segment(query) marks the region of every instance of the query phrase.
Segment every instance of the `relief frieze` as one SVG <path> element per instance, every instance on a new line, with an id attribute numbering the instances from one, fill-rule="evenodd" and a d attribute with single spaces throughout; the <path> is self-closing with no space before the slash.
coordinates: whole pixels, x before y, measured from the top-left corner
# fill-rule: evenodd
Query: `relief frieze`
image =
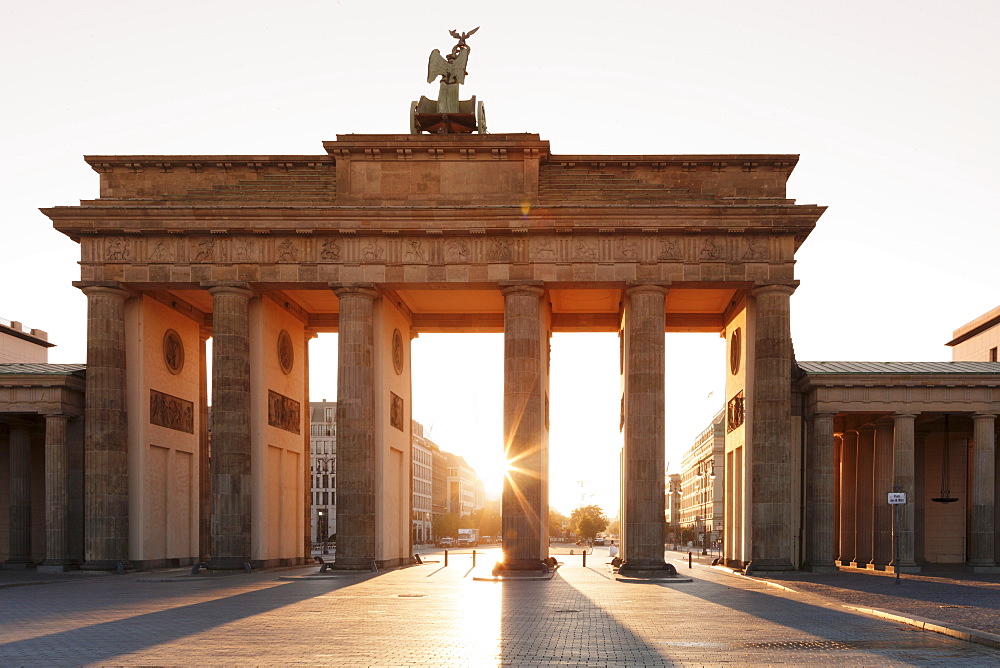
<path id="1" fill-rule="evenodd" d="M 361 257 L 364 262 L 375 263 L 383 261 L 385 254 L 385 249 L 383 244 L 375 241 L 369 240 L 363 247 L 361 251 Z"/>
<path id="2" fill-rule="evenodd" d="M 190 434 L 194 434 L 194 403 L 181 398 L 150 389 L 150 423 L 155 425 Z"/>
<path id="3" fill-rule="evenodd" d="M 279 393 L 268 390 L 268 424 L 295 434 L 301 434 L 300 403 Z"/>
<path id="4" fill-rule="evenodd" d="M 110 262 L 126 262 L 131 261 L 132 257 L 131 244 L 130 240 L 120 237 L 112 237 L 107 239 L 105 246 L 105 259 Z"/>
<path id="5" fill-rule="evenodd" d="M 283 262 L 297 262 L 300 256 L 300 250 L 298 244 L 289 239 L 284 239 L 276 246 L 276 252 L 278 261 Z"/>
<path id="6" fill-rule="evenodd" d="M 682 258 L 682 254 L 678 240 L 670 238 L 659 239 L 660 250 L 659 248 L 659 259 L 664 260 L 678 260 Z"/>
<path id="7" fill-rule="evenodd" d="M 746 249 L 742 256 L 743 260 L 755 261 L 766 260 L 768 255 L 766 244 L 761 242 L 759 238 L 755 236 L 748 236 L 746 239 Z"/>
<path id="8" fill-rule="evenodd" d="M 340 243 L 335 240 L 331 239 L 323 242 L 321 248 L 320 255 L 321 259 L 331 261 L 339 261 L 341 257 L 342 251 Z"/>
<path id="9" fill-rule="evenodd" d="M 221 258 L 216 258 L 216 245 L 214 240 L 208 239 L 195 242 L 194 246 L 193 259 L 194 262 L 213 262 Z"/>
<path id="10" fill-rule="evenodd" d="M 724 259 L 724 248 L 716 243 L 715 239 L 709 236 L 705 241 L 701 248 L 700 254 L 702 260 L 720 260 Z"/>
<path id="11" fill-rule="evenodd" d="M 421 245 L 421 241 L 418 239 L 411 239 L 406 241 L 407 247 L 404 258 L 406 262 L 424 262 L 426 259 L 425 253 Z"/>
<path id="12" fill-rule="evenodd" d="M 574 259 L 581 260 L 596 260 L 598 253 L 596 246 L 589 242 L 581 241 L 576 244 L 574 251 Z"/>
<path id="13" fill-rule="evenodd" d="M 148 261 L 157 263 L 166 262 L 174 262 L 174 245 L 163 238 L 155 241 L 150 240 L 151 247 L 148 256 Z"/>
<path id="14" fill-rule="evenodd" d="M 489 261 L 500 262 L 509 261 L 513 260 L 513 241 L 505 239 L 494 239 L 491 244 L 488 256 Z"/>
<path id="15" fill-rule="evenodd" d="M 452 262 L 461 263 L 468 262 L 471 256 L 471 251 L 468 243 L 464 241 L 450 241 L 448 244 L 448 257 Z"/>
<path id="16" fill-rule="evenodd" d="M 556 251 L 551 240 L 547 239 L 543 239 L 536 243 L 533 255 L 533 259 L 537 261 L 553 261 L 556 257 Z"/>
<path id="17" fill-rule="evenodd" d="M 618 255 L 619 259 L 627 261 L 634 261 L 640 259 L 640 251 L 638 242 L 632 239 L 623 236 L 619 239 L 618 246 Z"/>
<path id="18" fill-rule="evenodd" d="M 233 249 L 232 254 L 234 262 L 253 262 L 258 260 L 257 243 L 251 239 L 236 239 L 233 243 Z"/>

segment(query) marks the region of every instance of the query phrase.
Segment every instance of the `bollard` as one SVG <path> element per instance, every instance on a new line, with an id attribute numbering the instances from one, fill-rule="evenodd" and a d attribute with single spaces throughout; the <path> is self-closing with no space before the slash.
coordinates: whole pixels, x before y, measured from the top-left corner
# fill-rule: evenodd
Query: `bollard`
<path id="1" fill-rule="evenodd" d="M 472 566 L 475 567 L 476 565 L 476 552 L 475 548 L 472 552 Z"/>
<path id="2" fill-rule="evenodd" d="M 445 550 L 444 553 L 444 567 L 447 567 L 448 565 L 448 550 Z"/>
<path id="3" fill-rule="evenodd" d="M 688 555 L 689 559 L 689 569 L 693 567 L 692 564 L 692 553 L 689 549 Z"/>
<path id="4" fill-rule="evenodd" d="M 583 567 L 586 567 L 586 563 L 587 553 L 585 549 L 582 554 L 582 563 Z"/>

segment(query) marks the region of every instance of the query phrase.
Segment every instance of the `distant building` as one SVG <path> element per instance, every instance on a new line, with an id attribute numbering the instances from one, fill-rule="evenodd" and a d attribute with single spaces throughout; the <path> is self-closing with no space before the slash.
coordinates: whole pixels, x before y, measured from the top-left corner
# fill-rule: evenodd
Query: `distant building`
<path id="1" fill-rule="evenodd" d="M 674 473 L 667 476 L 666 491 L 665 517 L 669 526 L 668 533 L 668 539 L 677 540 L 679 537 L 679 532 L 681 513 L 682 481 L 681 474 Z"/>
<path id="2" fill-rule="evenodd" d="M 422 424 L 412 420 L 412 457 L 413 477 L 412 526 L 414 545 L 433 541 L 433 456 L 433 450 L 440 450 L 434 443 L 424 438 Z"/>
<path id="3" fill-rule="evenodd" d="M 47 332 L 37 329 L 27 329 L 19 322 L 0 318 L 0 363 L 48 363 L 48 349 L 55 345 L 47 341 Z"/>
<path id="4" fill-rule="evenodd" d="M 953 334 L 953 339 L 946 344 L 952 348 L 952 361 L 975 361 L 998 362 L 998 348 L 1000 348 L 1000 306 L 959 327 Z"/>
<path id="5" fill-rule="evenodd" d="M 682 458 L 680 525 L 693 530 L 698 537 L 697 543 L 712 545 L 721 538 L 723 529 L 724 503 L 725 411 L 721 410 L 713 419 L 711 423 L 698 437 Z"/>
<path id="6" fill-rule="evenodd" d="M 336 533 L 336 462 L 337 442 L 336 419 L 336 402 L 324 402 L 310 402 L 311 414 L 310 422 L 312 510 L 311 517 L 311 536 L 314 543 L 322 542 L 324 538 Z"/>
<path id="7" fill-rule="evenodd" d="M 473 470 L 461 456 L 445 453 L 448 458 L 447 483 L 448 487 L 448 512 L 462 516 L 470 514 L 485 505 L 485 495 L 482 482 Z"/>

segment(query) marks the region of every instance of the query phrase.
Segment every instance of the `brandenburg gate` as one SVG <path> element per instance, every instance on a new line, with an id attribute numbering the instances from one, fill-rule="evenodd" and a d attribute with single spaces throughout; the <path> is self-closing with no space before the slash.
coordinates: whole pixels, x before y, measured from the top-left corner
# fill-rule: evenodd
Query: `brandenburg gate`
<path id="1" fill-rule="evenodd" d="M 86 161 L 100 176 L 100 198 L 45 210 L 57 229 L 81 244 L 81 288 L 88 300 L 85 432 L 85 569 L 208 562 L 213 569 L 299 564 L 309 559 L 309 340 L 319 332 L 338 332 L 337 568 L 389 567 L 410 562 L 411 401 L 410 340 L 422 332 L 504 332 L 504 453 L 513 466 L 505 483 L 502 508 L 504 570 L 537 569 L 547 556 L 549 336 L 562 331 L 618 331 L 621 339 L 622 569 L 638 573 L 664 569 L 664 332 L 710 332 L 727 337 L 727 485 L 734 501 L 727 516 L 725 558 L 763 569 L 793 566 L 790 297 L 796 286 L 793 256 L 824 210 L 786 198 L 785 185 L 797 155 L 558 155 L 536 134 L 485 134 L 481 106 L 442 107 L 458 94 L 442 82 L 441 101 L 414 103 L 411 135 L 340 135 L 315 155 L 87 156 Z M 470 113 L 478 126 L 479 135 L 456 128 Z"/>

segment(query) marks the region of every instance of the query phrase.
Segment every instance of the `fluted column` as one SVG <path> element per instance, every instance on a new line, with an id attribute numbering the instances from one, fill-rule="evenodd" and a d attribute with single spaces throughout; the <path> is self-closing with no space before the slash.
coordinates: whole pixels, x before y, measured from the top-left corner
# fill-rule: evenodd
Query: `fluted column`
<path id="1" fill-rule="evenodd" d="M 627 289 L 624 318 L 624 392 L 624 502 L 623 526 L 624 535 L 622 572 L 664 569 L 664 546 L 665 394 L 665 300 L 668 289 L 661 286 L 638 286 Z"/>
<path id="2" fill-rule="evenodd" d="M 115 569 L 120 561 L 122 568 L 131 568 L 129 561 L 128 470 L 128 439 L 126 402 L 125 303 L 128 292 L 115 286 L 85 286 L 81 288 L 88 298 L 86 396 L 84 444 L 85 534 L 85 562 L 82 569 L 103 570 Z"/>
<path id="3" fill-rule="evenodd" d="M 856 482 L 858 433 L 852 430 L 844 432 L 842 439 L 840 480 L 841 486 L 840 497 L 841 501 L 840 524 L 840 555 L 839 562 L 841 566 L 849 566 L 855 560 L 856 546 Z"/>
<path id="4" fill-rule="evenodd" d="M 207 329 L 201 328 L 199 334 L 199 398 L 198 402 L 199 418 L 199 449 L 198 453 L 199 471 L 199 502 L 198 549 L 199 559 L 206 560 L 210 558 L 212 546 L 211 539 L 212 496 L 210 423 L 209 412 L 207 341 L 212 333 Z"/>
<path id="5" fill-rule="evenodd" d="M 211 569 L 237 569 L 251 560 L 251 411 L 249 321 L 249 303 L 254 294 L 242 284 L 210 286 L 209 291 L 213 299 L 213 321 L 211 472 L 212 505 L 211 526 Z"/>
<path id="6" fill-rule="evenodd" d="M 335 563 L 338 569 L 368 569 L 376 557 L 375 446 L 375 429 L 374 307 L 377 293 L 371 285 L 337 286 L 334 291 L 339 300 L 337 415 L 337 553 Z"/>
<path id="7" fill-rule="evenodd" d="M 546 492 L 548 481 L 545 475 L 547 454 L 546 375 L 545 370 L 548 346 L 548 332 L 545 318 L 544 289 L 536 285 L 510 285 L 501 289 L 504 300 L 504 443 L 506 461 L 511 462 L 511 468 L 504 480 L 502 498 L 503 566 L 504 570 L 532 570 L 538 569 L 548 550 Z"/>
<path id="8" fill-rule="evenodd" d="M 45 486 L 46 554 L 42 566 L 47 570 L 63 570 L 63 567 L 73 562 L 70 555 L 68 531 L 69 527 L 68 450 L 67 425 L 69 417 L 65 415 L 48 415 L 45 419 Z"/>
<path id="9" fill-rule="evenodd" d="M 873 520 L 873 560 L 869 568 L 884 570 L 891 560 L 892 550 L 892 531 L 891 508 L 887 502 L 888 494 L 893 489 L 893 423 L 881 422 L 875 425 L 875 446 L 873 503 L 874 507 Z"/>
<path id="10" fill-rule="evenodd" d="M 812 416 L 812 428 L 809 443 L 806 493 L 809 528 L 808 563 L 810 570 L 817 571 L 832 570 L 834 566 L 834 437 L 834 413 L 819 413 Z"/>
<path id="11" fill-rule="evenodd" d="M 894 569 L 913 572 L 919 570 L 915 561 L 915 527 L 914 523 L 916 499 L 914 485 L 914 470 L 915 464 L 914 441 L 915 434 L 914 427 L 916 414 L 894 414 L 893 452 L 893 491 L 907 493 L 907 503 L 898 505 L 896 509 L 897 516 L 895 533 L 896 557 L 892 565 Z"/>
<path id="12" fill-rule="evenodd" d="M 866 568 L 872 561 L 873 496 L 875 431 L 873 426 L 866 425 L 858 428 L 856 479 L 856 508 L 855 555 L 852 565 L 859 568 Z"/>
<path id="13" fill-rule="evenodd" d="M 998 564 L 995 552 L 995 476 L 996 458 L 995 435 L 995 414 L 975 414 L 973 418 L 974 425 L 971 473 L 971 514 L 968 565 L 975 567 L 994 567 Z"/>
<path id="14" fill-rule="evenodd" d="M 794 290 L 792 285 L 768 285 L 751 290 L 756 305 L 754 350 L 755 354 L 752 402 L 748 408 L 752 437 L 750 457 L 752 472 L 752 542 L 751 551 L 753 568 L 757 570 L 786 570 L 792 568 L 791 510 L 791 487 L 788 483 L 792 478 L 791 382 L 792 348 L 790 329 L 790 297 Z"/>
<path id="15" fill-rule="evenodd" d="M 9 557 L 4 564 L 4 568 L 23 568 L 32 563 L 31 548 L 31 498 L 30 481 L 31 477 L 30 454 L 30 429 L 24 425 L 12 425 L 10 429 L 9 446 Z"/>

